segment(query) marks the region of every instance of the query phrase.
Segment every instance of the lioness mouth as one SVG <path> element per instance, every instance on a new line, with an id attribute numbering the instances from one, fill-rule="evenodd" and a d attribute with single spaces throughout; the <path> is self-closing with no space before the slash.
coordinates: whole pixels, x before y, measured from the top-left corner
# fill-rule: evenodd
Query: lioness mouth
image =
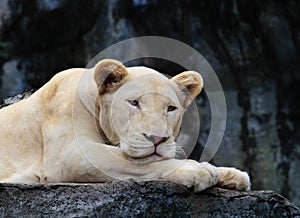
<path id="1" fill-rule="evenodd" d="M 138 157 L 133 157 L 133 159 L 141 159 L 148 158 L 152 156 L 155 156 L 162 157 L 162 155 L 158 154 L 156 151 L 150 154 L 150 155 Z"/>

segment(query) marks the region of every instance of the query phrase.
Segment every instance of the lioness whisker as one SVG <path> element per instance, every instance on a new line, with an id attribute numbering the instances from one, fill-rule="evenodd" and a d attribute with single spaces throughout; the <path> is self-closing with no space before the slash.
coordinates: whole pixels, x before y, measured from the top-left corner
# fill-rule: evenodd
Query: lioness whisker
<path id="1" fill-rule="evenodd" d="M 176 157 L 182 159 L 186 159 L 187 157 L 187 155 L 183 148 L 180 146 L 176 146 L 175 149 L 175 153 Z"/>

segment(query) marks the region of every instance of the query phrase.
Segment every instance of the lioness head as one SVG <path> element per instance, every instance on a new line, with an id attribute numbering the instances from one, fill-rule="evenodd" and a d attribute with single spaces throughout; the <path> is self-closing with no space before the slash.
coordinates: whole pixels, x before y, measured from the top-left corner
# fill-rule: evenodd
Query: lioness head
<path id="1" fill-rule="evenodd" d="M 142 163 L 146 163 L 175 157 L 176 147 L 175 138 L 179 132 L 184 111 L 195 97 L 199 94 L 203 86 L 203 81 L 201 77 L 197 72 L 191 71 L 186 71 L 170 79 L 150 68 L 144 67 L 131 67 L 127 68 L 120 62 L 115 60 L 107 59 L 98 63 L 94 69 L 94 76 L 98 89 L 98 94 L 97 103 L 100 109 L 99 116 L 99 122 L 100 126 L 110 142 L 115 145 L 119 145 L 122 150 L 129 159 Z"/>

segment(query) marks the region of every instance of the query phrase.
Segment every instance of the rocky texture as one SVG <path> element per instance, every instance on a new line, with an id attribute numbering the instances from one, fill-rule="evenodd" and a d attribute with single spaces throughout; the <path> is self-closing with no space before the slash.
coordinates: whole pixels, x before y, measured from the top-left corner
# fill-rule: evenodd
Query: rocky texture
<path id="1" fill-rule="evenodd" d="M 6 44 L 0 48 L 0 62 L 2 62 L 2 77 L 1 96 L 5 95 L 8 96 L 22 91 L 27 88 L 37 88 L 50 79 L 55 73 L 64 69 L 85 65 L 85 57 L 83 39 L 83 35 L 90 31 L 98 15 L 102 14 L 98 7 L 106 3 L 97 2 L 93 0 L 56 0 L 52 1 L 46 0 L 32 0 L 28 1 L 16 0 L 4 0 L 0 2 L 0 41 Z"/>
<path id="2" fill-rule="evenodd" d="M 1 100 L 0 101 L 0 108 L 7 106 L 22 100 L 27 98 L 34 93 L 34 92 L 33 88 L 32 90 L 27 91 L 20 94 L 15 95 L 11 97 Z"/>
<path id="3" fill-rule="evenodd" d="M 195 194 L 187 188 L 169 183 L 153 182 L 130 182 L 115 182 L 103 184 L 80 184 L 30 185 L 4 184 L 0 184 L 0 213 L 1 217 L 103 217 L 283 217 L 296 217 L 300 216 L 300 210 L 281 196 L 271 191 L 257 191 L 245 192 L 231 191 L 218 188 L 213 188 L 199 194 Z"/>
<path id="4" fill-rule="evenodd" d="M 297 168 L 300 164 L 300 118 L 299 114 L 300 106 L 300 67 L 299 63 L 300 43 L 300 6 L 298 0 L 282 1 L 262 1 L 258 0 L 248 1 L 220 1 L 140 0 L 125 1 L 115 0 L 110 1 L 96 0 L 1 0 L 0 5 L 0 72 L 1 78 L 0 97 L 5 97 L 29 88 L 38 88 L 48 80 L 52 75 L 61 70 L 72 67 L 85 66 L 92 57 L 111 44 L 127 38 L 144 35 L 156 35 L 174 38 L 184 42 L 198 50 L 210 63 L 216 72 L 225 91 L 228 109 L 228 122 L 223 143 L 213 161 L 218 165 L 238 167 L 249 172 L 252 178 L 254 188 L 265 189 L 272 189 L 288 198 L 300 207 L 300 172 Z M 198 100 L 202 113 L 202 127 L 197 150 L 192 156 L 195 160 L 199 158 L 200 145 L 205 144 L 210 128 L 210 107 L 204 92 Z M 167 73 L 176 73 L 182 70 L 178 65 L 160 60 L 148 59 L 139 62 Z"/>

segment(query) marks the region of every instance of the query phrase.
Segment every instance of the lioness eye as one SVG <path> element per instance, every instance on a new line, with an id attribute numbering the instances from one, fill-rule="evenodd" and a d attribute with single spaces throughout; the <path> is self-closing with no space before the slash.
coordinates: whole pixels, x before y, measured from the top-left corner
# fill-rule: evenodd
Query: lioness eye
<path id="1" fill-rule="evenodd" d="M 133 106 L 137 107 L 139 104 L 140 103 L 136 100 L 128 100 L 129 104 L 131 104 Z"/>
<path id="2" fill-rule="evenodd" d="M 168 111 L 169 112 L 173 111 L 177 109 L 177 107 L 173 106 L 168 106 L 167 112 Z"/>

